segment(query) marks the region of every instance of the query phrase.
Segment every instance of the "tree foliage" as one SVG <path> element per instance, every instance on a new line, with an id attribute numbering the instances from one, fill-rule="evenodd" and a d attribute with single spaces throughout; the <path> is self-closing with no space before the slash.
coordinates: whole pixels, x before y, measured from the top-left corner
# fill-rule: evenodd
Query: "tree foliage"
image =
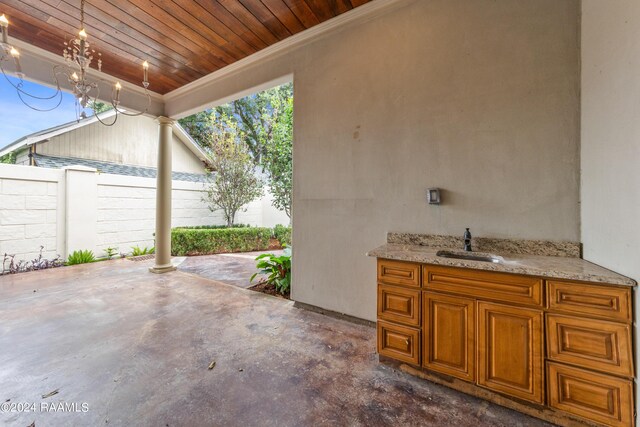
<path id="1" fill-rule="evenodd" d="M 89 107 L 93 110 L 95 114 L 98 114 L 112 109 L 114 107 L 110 104 L 98 101 L 96 102 L 90 101 Z"/>
<path id="2" fill-rule="evenodd" d="M 234 226 L 236 213 L 244 206 L 262 195 L 263 182 L 256 176 L 255 167 L 247 148 L 242 142 L 243 134 L 239 129 L 237 123 L 224 114 L 210 116 L 208 125 L 215 130 L 208 135 L 208 142 L 207 146 L 212 155 L 206 195 L 203 200 L 208 203 L 211 211 L 221 209 L 228 226 Z"/>
<path id="3" fill-rule="evenodd" d="M 211 135 L 219 131 L 215 123 L 215 117 L 225 117 L 237 126 L 239 138 L 243 142 L 251 156 L 255 165 L 260 167 L 267 173 L 269 188 L 274 197 L 273 205 L 291 216 L 293 123 L 293 85 L 290 83 L 257 93 L 221 106 L 198 113 L 178 121 L 200 146 L 211 149 Z"/>
<path id="4" fill-rule="evenodd" d="M 7 164 L 15 164 L 16 160 L 16 156 L 15 152 L 12 152 L 0 157 L 0 163 Z"/>
<path id="5" fill-rule="evenodd" d="M 273 200 L 272 204 L 277 208 L 284 211 L 290 219 L 291 215 L 292 197 L 292 182 L 293 178 L 292 161 L 293 113 L 293 98 L 283 99 L 276 98 L 274 101 L 274 109 L 279 111 L 276 120 L 274 120 L 271 126 L 271 138 L 265 145 L 265 150 L 261 160 L 261 164 L 264 171 L 266 171 L 269 177 L 269 188 L 273 196 Z"/>
<path id="6" fill-rule="evenodd" d="M 216 114 L 215 110 L 209 109 L 178 120 L 180 124 L 191 137 L 203 148 L 209 148 L 210 136 L 215 130 L 212 124 L 212 117 Z"/>
<path id="7" fill-rule="evenodd" d="M 240 128 L 244 133 L 244 140 L 256 163 L 260 164 L 262 157 L 267 152 L 267 146 L 271 143 L 276 124 L 283 120 L 282 116 L 285 112 L 283 108 L 288 100 L 293 98 L 293 83 L 283 85 L 260 92 L 237 100 L 223 106 L 217 107 L 217 111 L 234 118 Z"/>

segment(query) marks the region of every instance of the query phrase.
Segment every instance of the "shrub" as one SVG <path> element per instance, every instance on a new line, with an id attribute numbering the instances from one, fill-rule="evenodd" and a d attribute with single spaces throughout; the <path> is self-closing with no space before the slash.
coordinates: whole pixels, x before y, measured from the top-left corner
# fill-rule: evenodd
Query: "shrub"
<path id="1" fill-rule="evenodd" d="M 154 247 L 148 248 L 149 247 L 140 248 L 139 246 L 135 246 L 131 248 L 132 250 L 132 256 L 140 256 L 149 254 L 153 254 L 155 253 L 155 249 Z"/>
<path id="2" fill-rule="evenodd" d="M 286 227 L 278 223 L 274 228 L 273 233 L 274 238 L 280 241 L 281 245 L 284 246 L 286 245 L 289 246 L 291 245 L 291 239 L 292 227 Z"/>
<path id="3" fill-rule="evenodd" d="M 105 252 L 107 259 L 111 259 L 112 258 L 116 255 L 118 254 L 118 248 L 109 247 L 105 249 Z"/>
<path id="4" fill-rule="evenodd" d="M 176 228 L 172 230 L 172 254 L 175 256 L 212 254 L 230 252 L 242 252 L 268 249 L 270 239 L 272 232 L 271 228 L 253 227 L 243 227 L 239 228 L 203 229 Z"/>
<path id="5" fill-rule="evenodd" d="M 74 265 L 94 262 L 96 260 L 94 255 L 92 251 L 88 250 L 77 250 L 70 254 L 66 263 L 68 265 Z"/>
<path id="6" fill-rule="evenodd" d="M 5 253 L 2 264 L 0 267 L 0 276 L 7 274 L 13 274 L 44 269 L 60 267 L 64 265 L 64 262 L 59 255 L 52 259 L 48 259 L 43 257 L 42 253 L 44 249 L 44 246 L 40 246 L 39 257 L 30 261 L 23 260 L 15 261 L 15 254 L 12 255 Z"/>
<path id="7" fill-rule="evenodd" d="M 274 285 L 277 292 L 284 294 L 290 290 L 291 278 L 291 247 L 285 247 L 282 255 L 278 256 L 269 253 L 260 255 L 256 259 L 258 262 L 256 266 L 260 271 L 252 275 L 250 279 L 250 283 L 259 274 L 267 274 L 266 283 Z"/>

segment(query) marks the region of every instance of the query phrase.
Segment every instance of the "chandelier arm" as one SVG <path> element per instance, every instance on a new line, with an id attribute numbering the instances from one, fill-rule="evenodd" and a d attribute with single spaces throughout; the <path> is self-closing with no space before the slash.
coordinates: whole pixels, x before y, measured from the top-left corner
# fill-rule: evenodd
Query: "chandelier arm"
<path id="1" fill-rule="evenodd" d="M 147 98 L 147 105 L 144 110 L 138 113 L 128 113 L 118 108 L 118 104 L 112 99 L 110 103 L 117 114 L 121 114 L 127 116 L 134 117 L 139 116 L 146 113 L 149 109 L 151 105 L 151 97 L 149 93 L 148 89 L 144 88 L 145 94 Z M 100 91 L 100 85 L 95 85 L 96 92 L 96 96 L 93 98 L 95 103 L 98 99 Z M 110 82 L 104 79 L 100 78 L 98 80 L 103 83 L 110 84 Z"/>
<path id="2" fill-rule="evenodd" d="M 50 96 L 42 97 L 31 94 L 27 92 L 22 88 L 22 84 L 20 84 L 24 81 L 20 78 L 21 83 L 17 85 L 12 82 L 9 78 L 7 74 L 4 69 L 0 62 L 0 70 L 9 84 L 20 94 L 34 99 L 41 100 L 51 100 L 59 96 L 61 97 L 62 95 L 58 79 L 55 78 L 57 88 L 54 94 Z M 38 110 L 41 111 L 52 111 L 50 110 Z"/>
<path id="3" fill-rule="evenodd" d="M 57 104 L 51 108 L 43 109 L 35 107 L 29 104 L 23 97 L 22 91 L 18 91 L 17 93 L 19 98 L 25 106 L 35 111 L 42 112 L 47 112 L 52 111 L 60 106 L 62 102 L 63 98 L 62 96 L 62 92 L 58 92 L 59 98 Z"/>
<path id="4" fill-rule="evenodd" d="M 118 109 L 117 106 L 115 108 L 118 113 L 126 116 L 133 117 L 139 116 L 145 113 L 147 111 L 143 111 L 136 113 L 128 113 L 123 110 Z"/>
<path id="5" fill-rule="evenodd" d="M 94 115 L 99 122 L 103 125 L 109 127 L 114 126 L 118 119 L 118 116 L 117 112 L 114 116 L 114 118 L 113 122 L 109 123 L 104 122 L 99 116 L 100 115 L 94 112 Z"/>
<path id="6" fill-rule="evenodd" d="M 99 115 L 101 113 L 97 113 L 94 109 L 92 109 L 97 120 L 103 125 L 109 127 L 114 126 L 118 119 L 118 113 L 116 109 L 116 112 L 113 122 L 109 123 L 106 122 L 101 119 Z M 94 105 L 98 102 L 99 92 L 100 94 L 100 89 L 99 84 L 95 86 L 96 91 L 96 95 L 93 99 L 92 104 Z"/>
<path id="7" fill-rule="evenodd" d="M 144 110 L 137 113 L 128 113 L 122 110 L 118 109 L 117 105 L 114 104 L 114 107 L 118 113 L 122 114 L 126 116 L 134 117 L 139 116 L 144 114 L 148 111 L 151 104 L 151 97 L 147 89 L 145 87 L 145 93 L 147 97 L 147 105 L 145 109 Z"/>

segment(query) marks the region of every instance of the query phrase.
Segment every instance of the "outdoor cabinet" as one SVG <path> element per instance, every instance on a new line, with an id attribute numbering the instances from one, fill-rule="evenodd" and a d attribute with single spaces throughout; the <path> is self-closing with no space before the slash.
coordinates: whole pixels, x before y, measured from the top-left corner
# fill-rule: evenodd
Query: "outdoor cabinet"
<path id="1" fill-rule="evenodd" d="M 423 296 L 424 318 L 423 329 L 424 333 L 423 358 L 423 366 L 428 369 L 450 375 L 471 382 L 475 381 L 475 300 L 424 292 Z"/>
<path id="2" fill-rule="evenodd" d="M 522 399 L 542 404 L 544 400 L 543 391 L 543 357 L 542 322 L 543 314 L 541 310 L 529 309 L 485 302 L 478 302 L 478 385 Z"/>
<path id="3" fill-rule="evenodd" d="M 504 397 L 513 398 L 513 408 L 538 407 L 539 411 L 528 413 L 562 425 L 573 425 L 576 419 L 614 426 L 632 426 L 634 416 L 631 287 L 553 279 L 497 272 L 378 259 L 378 351 L 380 355 L 405 363 L 428 378 L 443 383 L 451 387 L 504 404 Z"/>

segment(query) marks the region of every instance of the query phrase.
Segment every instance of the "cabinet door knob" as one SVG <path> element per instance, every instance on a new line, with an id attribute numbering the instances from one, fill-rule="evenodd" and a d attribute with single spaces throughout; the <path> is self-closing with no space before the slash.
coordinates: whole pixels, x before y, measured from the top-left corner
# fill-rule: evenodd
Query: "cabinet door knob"
<path id="1" fill-rule="evenodd" d="M 408 337 L 405 341 L 406 345 L 409 346 L 410 344 L 410 340 Z"/>

